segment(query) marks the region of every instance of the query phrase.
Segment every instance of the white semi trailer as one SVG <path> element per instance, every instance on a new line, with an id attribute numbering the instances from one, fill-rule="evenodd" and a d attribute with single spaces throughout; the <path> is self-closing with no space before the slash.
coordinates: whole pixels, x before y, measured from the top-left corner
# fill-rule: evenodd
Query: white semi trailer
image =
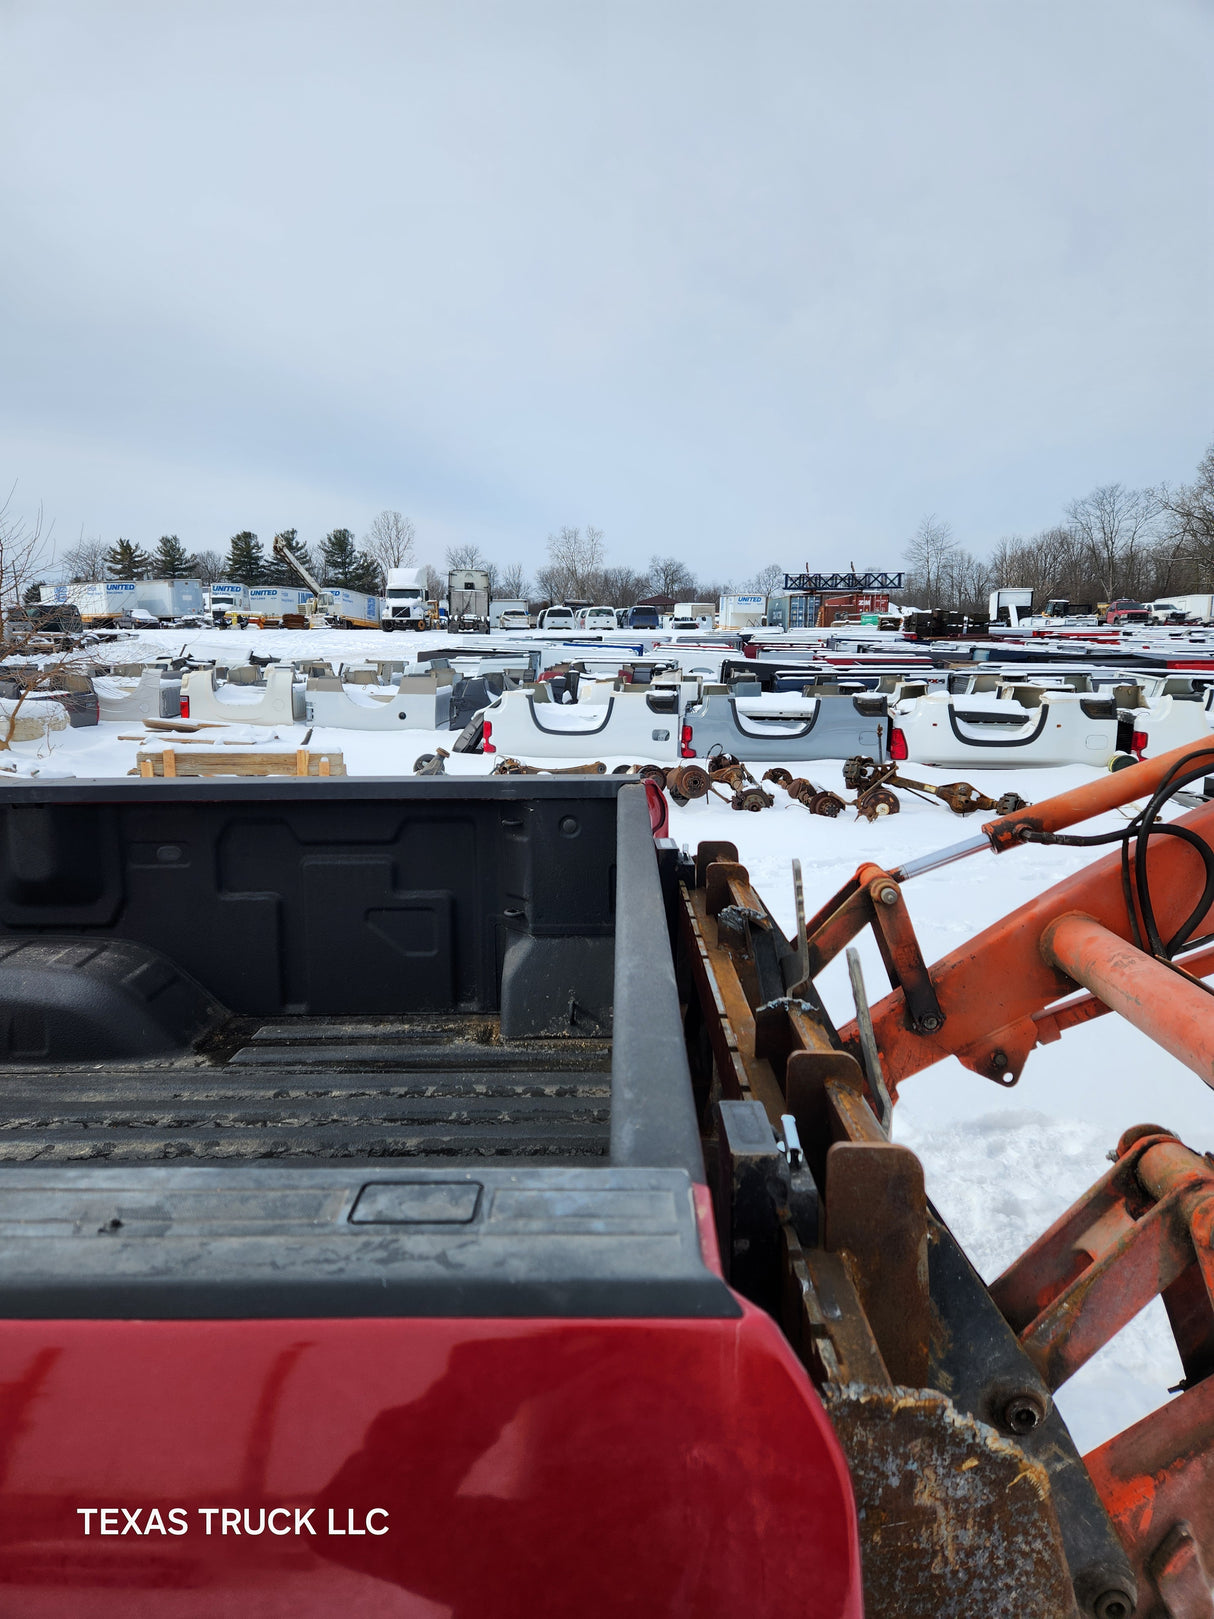
<path id="1" fill-rule="evenodd" d="M 133 581 L 110 580 L 42 586 L 40 598 L 43 602 L 72 604 L 78 607 L 83 623 L 97 625 L 111 624 L 124 615 L 136 610 L 166 621 L 189 615 L 201 614 L 204 610 L 204 592 L 199 579 L 150 579 Z"/>
<path id="2" fill-rule="evenodd" d="M 339 586 L 323 587 L 279 535 L 274 538 L 272 549 L 276 558 L 291 570 L 306 588 L 306 599 L 300 610 L 312 627 L 376 628 L 380 626 L 380 598 Z"/>
<path id="3" fill-rule="evenodd" d="M 248 598 L 247 613 L 250 618 L 260 621 L 265 626 L 280 626 L 285 616 L 307 617 L 311 593 L 299 587 L 272 585 L 247 587 Z"/>
<path id="4" fill-rule="evenodd" d="M 714 603 L 702 601 L 677 601 L 674 606 L 672 620 L 681 620 L 694 619 L 702 629 L 713 630 L 716 607 Z"/>
<path id="5" fill-rule="evenodd" d="M 491 600 L 489 608 L 489 625 L 491 629 L 499 629 L 503 613 L 509 612 L 527 615 L 528 611 L 527 601 L 520 599 L 498 599 Z"/>

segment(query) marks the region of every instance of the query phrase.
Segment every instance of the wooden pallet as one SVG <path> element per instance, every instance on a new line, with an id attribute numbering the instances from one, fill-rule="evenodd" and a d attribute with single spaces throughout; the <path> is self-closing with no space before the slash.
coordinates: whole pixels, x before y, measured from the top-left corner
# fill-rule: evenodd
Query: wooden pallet
<path id="1" fill-rule="evenodd" d="M 136 756 L 136 768 L 128 773 L 147 779 L 152 778 L 207 777 L 232 775 L 250 777 L 288 776 L 305 777 L 346 776 L 344 757 L 340 751 L 316 752 L 301 748 L 292 752 L 244 751 L 205 752 L 167 747 L 153 751 L 139 751 Z"/>

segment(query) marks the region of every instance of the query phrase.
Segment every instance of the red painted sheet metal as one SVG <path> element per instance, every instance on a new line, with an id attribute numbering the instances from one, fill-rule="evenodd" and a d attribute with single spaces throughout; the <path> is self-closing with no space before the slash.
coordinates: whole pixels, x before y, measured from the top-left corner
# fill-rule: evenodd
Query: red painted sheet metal
<path id="1" fill-rule="evenodd" d="M 739 1618 L 861 1619 L 857 1526 L 845 1461 L 815 1393 L 773 1322 L 746 1304 L 738 1321 L 337 1320 L 214 1322 L 6 1322 L 0 1329 L 0 1609 L 10 1614 L 94 1619 L 352 1616 L 526 1616 Z"/>

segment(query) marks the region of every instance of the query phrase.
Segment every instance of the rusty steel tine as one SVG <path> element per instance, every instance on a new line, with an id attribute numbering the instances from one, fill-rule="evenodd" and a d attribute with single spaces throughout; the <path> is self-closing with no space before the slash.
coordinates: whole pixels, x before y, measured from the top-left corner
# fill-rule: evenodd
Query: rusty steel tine
<path id="1" fill-rule="evenodd" d="M 893 1382 L 908 1387 L 923 1387 L 928 1377 L 930 1328 L 927 1209 L 922 1164 L 908 1149 L 888 1143 L 873 1144 L 845 1141 L 831 1144 L 826 1157 L 825 1212 L 825 1248 L 850 1254 L 861 1302 Z"/>
<path id="2" fill-rule="evenodd" d="M 854 946 L 848 946 L 845 952 L 855 1007 L 859 1041 L 867 1077 L 878 1105 L 877 1116 L 885 1135 L 889 1137 L 892 1130 L 893 1103 L 885 1083 L 878 1051 L 858 952 Z"/>
<path id="3" fill-rule="evenodd" d="M 790 994 L 795 995 L 803 990 L 809 979 L 809 957 L 801 861 L 793 858 L 792 865 L 795 910 L 797 926 L 797 950 L 798 974 L 796 982 L 790 989 Z"/>

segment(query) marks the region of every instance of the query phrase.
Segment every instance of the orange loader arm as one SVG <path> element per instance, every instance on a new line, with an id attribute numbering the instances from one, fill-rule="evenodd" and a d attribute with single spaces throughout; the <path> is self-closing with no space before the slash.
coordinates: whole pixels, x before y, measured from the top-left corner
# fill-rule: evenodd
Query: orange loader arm
<path id="1" fill-rule="evenodd" d="M 969 842 L 888 873 L 869 865 L 809 924 L 808 939 L 813 973 L 867 923 L 875 920 L 892 982 L 898 986 L 871 1011 L 886 1082 L 894 1094 L 901 1081 L 949 1055 L 1000 1084 L 1014 1084 L 1033 1046 L 1058 1037 L 1064 1028 L 1114 1009 L 1214 1086 L 1214 1002 L 1199 977 L 1214 968 L 1214 949 L 1199 949 L 1178 967 L 1143 948 L 1144 919 L 1136 890 L 1145 880 L 1158 933 L 1166 941 L 1187 921 L 1190 939 L 1214 930 L 1214 904 L 1193 922 L 1194 905 L 1204 898 L 1208 869 L 1200 849 L 1177 834 L 1149 836 L 1140 877 L 1138 852 L 1128 855 L 1129 895 L 1119 849 L 1048 889 L 927 969 L 915 949 L 909 974 L 889 940 L 891 924 L 907 933 L 901 890 L 904 880 L 985 849 L 1000 853 L 1032 841 L 1051 841 L 1069 827 L 1214 768 L 1214 739 L 1191 744 L 990 822 Z M 1214 800 L 1169 823 L 1202 844 L 1214 844 Z M 860 1032 L 853 1021 L 840 1032 L 845 1046 L 856 1049 Z M 1066 1006 L 1053 1006 L 1078 990 L 1089 993 Z"/>

